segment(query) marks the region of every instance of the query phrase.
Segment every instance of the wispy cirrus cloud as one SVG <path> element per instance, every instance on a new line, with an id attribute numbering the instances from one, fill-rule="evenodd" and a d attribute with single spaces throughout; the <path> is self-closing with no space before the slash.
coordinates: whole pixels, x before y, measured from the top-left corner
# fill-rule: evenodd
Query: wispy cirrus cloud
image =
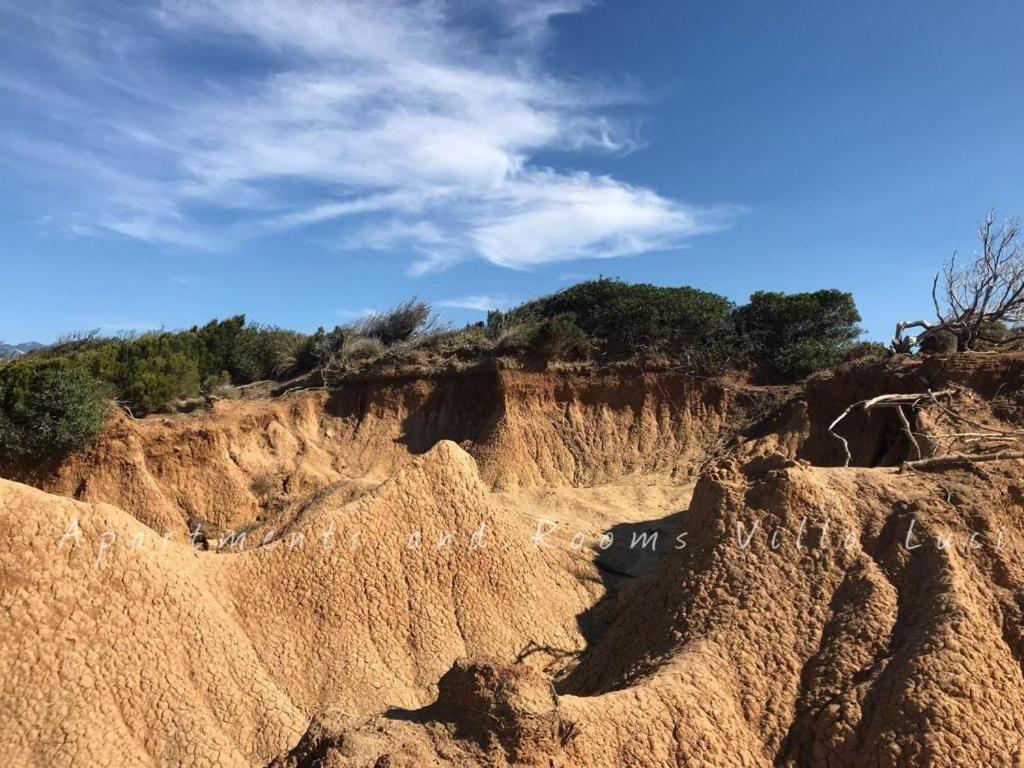
<path id="1" fill-rule="evenodd" d="M 474 295 L 447 299 L 436 302 L 438 306 L 457 309 L 464 309 L 482 312 L 486 312 L 497 309 L 504 309 L 510 306 L 512 302 L 508 299 L 502 296 Z"/>
<path id="2" fill-rule="evenodd" d="M 191 248 L 230 247 L 253 238 L 310 226 L 335 227 L 338 247 L 409 252 L 413 275 L 438 270 L 473 257 L 518 270 L 554 261 L 625 256 L 678 246 L 688 237 L 726 225 L 730 210 L 696 208 L 607 176 L 542 167 L 534 160 L 540 152 L 625 152 L 637 145 L 631 129 L 602 112 L 634 97 L 626 88 L 561 80 L 542 64 L 553 16 L 584 11 L 584 0 L 378 0 L 294 0 L 164 0 L 132 5 L 75 3 L 65 0 L 30 7 L 0 0 L 0 15 L 9 34 L 0 87 L 15 108 L 0 124 L 0 144 L 9 163 L 41 173 L 57 210 L 47 210 L 84 234 L 109 234 Z"/>

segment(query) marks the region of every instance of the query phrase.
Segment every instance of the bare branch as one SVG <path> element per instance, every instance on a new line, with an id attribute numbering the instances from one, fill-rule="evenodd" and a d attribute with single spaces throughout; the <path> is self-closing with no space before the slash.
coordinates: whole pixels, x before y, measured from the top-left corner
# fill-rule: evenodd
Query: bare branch
<path id="1" fill-rule="evenodd" d="M 972 350 L 980 340 L 992 344 L 989 328 L 1016 324 L 1024 321 L 1024 243 L 1021 239 L 1021 223 L 1011 218 L 1000 222 L 992 210 L 979 225 L 978 234 L 981 250 L 968 265 L 960 263 L 956 251 L 933 278 L 932 299 L 937 319 L 935 324 L 919 321 L 899 323 L 891 345 L 896 352 L 907 353 L 930 337 L 944 331 L 956 336 L 958 350 Z M 920 328 L 922 332 L 914 336 L 904 333 L 911 328 Z"/>
<path id="2" fill-rule="evenodd" d="M 901 472 L 906 470 L 923 471 L 955 467 L 970 466 L 977 463 L 984 462 L 1024 459 L 1024 451 L 1001 450 L 996 452 L 981 454 L 955 454 L 903 462 L 900 467 Z"/>
<path id="3" fill-rule="evenodd" d="M 827 431 L 843 445 L 846 458 L 843 466 L 847 468 L 852 460 L 848 442 L 845 438 L 834 431 L 836 426 L 856 408 L 860 408 L 867 413 L 878 407 L 896 407 L 906 425 L 907 435 L 920 456 L 920 451 L 901 406 L 905 404 L 915 407 L 922 401 L 937 401 L 935 398 L 957 394 L 955 389 L 946 389 L 935 392 L 914 393 L 910 394 L 886 394 L 856 402 L 847 407 L 829 426 Z"/>
<path id="4" fill-rule="evenodd" d="M 852 456 L 850 451 L 848 442 L 845 438 L 834 431 L 834 428 L 852 411 L 854 407 L 861 403 L 854 403 L 841 413 L 828 427 L 828 432 L 834 437 L 841 442 L 845 453 L 844 467 L 848 467 L 852 460 Z"/>
<path id="5" fill-rule="evenodd" d="M 918 459 L 922 458 L 920 447 L 913 432 L 909 421 L 901 405 L 897 405 L 896 410 L 905 434 L 914 450 Z"/>
<path id="6" fill-rule="evenodd" d="M 949 388 L 921 393 L 885 394 L 851 404 L 829 425 L 828 432 L 842 443 L 846 457 L 844 465 L 848 467 L 852 459 L 848 441 L 834 430 L 855 408 L 867 412 L 877 408 L 895 408 L 903 433 L 910 442 L 910 450 L 916 458 L 903 460 L 899 471 L 914 470 L 923 471 L 964 466 L 981 475 L 989 475 L 975 463 L 1005 460 L 1024 459 L 1024 450 L 1020 449 L 1024 441 L 1024 430 L 999 429 L 960 414 L 950 406 L 940 402 L 940 398 L 948 398 L 959 393 L 958 389 Z M 949 422 L 968 425 L 970 431 L 948 426 L 945 432 L 936 432 L 928 427 L 935 426 L 926 421 L 921 423 L 920 431 L 915 431 L 905 410 L 905 405 L 916 411 L 934 407 Z M 939 455 L 924 457 L 919 438 L 926 440 L 929 453 L 937 453 L 944 444 L 950 452 Z"/>

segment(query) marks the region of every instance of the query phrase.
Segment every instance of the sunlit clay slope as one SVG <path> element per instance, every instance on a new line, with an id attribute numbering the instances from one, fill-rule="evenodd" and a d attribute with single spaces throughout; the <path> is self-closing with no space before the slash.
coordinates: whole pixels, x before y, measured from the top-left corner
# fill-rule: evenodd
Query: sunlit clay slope
<path id="1" fill-rule="evenodd" d="M 898 468 L 916 450 L 909 440 L 945 440 L 950 431 L 1012 435 L 1024 425 L 1020 355 L 965 356 L 866 363 L 812 379 L 804 389 L 772 389 L 650 372 L 602 376 L 508 372 L 354 382 L 337 393 L 298 393 L 267 401 L 218 403 L 211 413 L 121 422 L 90 451 L 30 480 L 47 490 L 0 480 L 0 763 L 16 766 L 274 766 L 278 768 L 468 766 L 941 766 L 1024 765 L 1024 468 L 1018 459 L 919 471 Z M 940 405 L 911 411 L 909 432 L 891 412 L 856 410 L 840 425 L 850 454 L 827 428 L 848 405 L 880 394 L 946 392 Z M 203 530 L 198 549 L 188 539 L 194 525 Z"/>
<path id="2" fill-rule="evenodd" d="M 735 463 L 725 462 L 700 480 L 689 515 L 678 526 L 687 547 L 671 551 L 648 581 L 621 590 L 612 599 L 609 628 L 554 692 L 537 672 L 491 658 L 460 661 L 442 680 L 437 701 L 412 713 L 387 712 L 361 724 L 317 722 L 282 764 L 318 766 L 420 765 L 657 766 L 696 765 L 799 766 L 1018 765 L 1024 757 L 1024 680 L 1022 674 L 1021 600 L 1024 580 L 1018 553 L 999 550 L 999 531 L 1024 526 L 1019 490 L 1000 490 L 980 481 L 925 480 L 864 469 L 837 470 L 789 462 L 747 477 Z"/>
<path id="3" fill-rule="evenodd" d="M 442 443 L 375 490 L 348 504 L 327 494 L 316 500 L 273 542 L 232 553 L 203 553 L 164 539 L 116 507 L 78 503 L 0 480 L 0 536 L 5 622 L 0 631 L 0 675 L 4 705 L 0 711 L 0 752 L 9 764 L 64 765 L 254 765 L 297 742 L 314 713 L 333 707 L 355 716 L 388 704 L 414 706 L 426 702 L 429 690 L 458 657 L 473 653 L 509 659 L 530 643 L 568 649 L 583 647 L 574 617 L 591 602 L 592 585 L 567 554 L 543 552 L 531 546 L 527 521 L 499 519 L 490 507 L 472 459 L 452 443 Z"/>

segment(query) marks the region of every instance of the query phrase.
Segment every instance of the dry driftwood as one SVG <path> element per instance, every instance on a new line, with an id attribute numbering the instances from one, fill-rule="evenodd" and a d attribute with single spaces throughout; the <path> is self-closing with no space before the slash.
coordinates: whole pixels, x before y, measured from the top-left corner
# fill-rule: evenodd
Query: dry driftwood
<path id="1" fill-rule="evenodd" d="M 1024 431 L 997 429 L 965 416 L 939 401 L 939 397 L 948 397 L 956 394 L 956 389 L 945 389 L 940 391 L 908 394 L 887 394 L 856 402 L 847 407 L 830 425 L 827 431 L 842 443 L 846 456 L 844 466 L 848 467 L 852 459 L 847 439 L 835 431 L 836 426 L 855 409 L 859 408 L 866 412 L 879 407 L 895 408 L 904 433 L 908 437 L 917 459 L 903 461 L 898 471 L 924 471 L 967 466 L 981 471 L 977 464 L 985 462 L 1020 459 L 1024 458 L 1024 450 L 1007 447 L 996 450 L 980 450 L 975 453 L 958 452 L 923 458 L 917 437 L 923 437 L 936 447 L 939 439 L 960 440 L 969 444 L 977 444 L 984 441 L 992 443 L 1018 442 L 1024 439 Z M 913 408 L 921 407 L 922 403 L 928 406 L 934 406 L 954 421 L 980 431 L 972 432 L 954 432 L 938 434 L 926 432 L 914 432 L 902 406 L 907 405 Z"/>
<path id="2" fill-rule="evenodd" d="M 910 470 L 925 471 L 929 470 L 972 465 L 983 462 L 1020 459 L 1024 458 L 1024 451 L 1014 450 L 1006 450 L 989 453 L 975 454 L 951 454 L 911 461 L 906 461 L 901 464 L 900 471 Z"/>
<path id="3" fill-rule="evenodd" d="M 852 459 L 847 439 L 835 432 L 836 426 L 854 410 L 858 407 L 867 412 L 879 407 L 897 407 L 905 431 L 920 456 L 920 450 L 911 430 L 909 422 L 902 410 L 902 405 L 909 405 L 915 407 L 923 401 L 937 401 L 937 398 L 955 394 L 956 390 L 946 389 L 935 392 L 931 392 L 904 394 L 886 394 L 856 402 L 847 407 L 828 427 L 828 432 L 842 443 L 846 457 L 843 467 L 848 467 Z"/>

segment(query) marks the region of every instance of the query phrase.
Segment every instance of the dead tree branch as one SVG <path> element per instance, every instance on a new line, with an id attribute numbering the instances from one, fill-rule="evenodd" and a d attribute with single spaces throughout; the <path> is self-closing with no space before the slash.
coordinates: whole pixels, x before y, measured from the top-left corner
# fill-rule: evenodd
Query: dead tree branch
<path id="1" fill-rule="evenodd" d="M 902 405 L 897 405 L 895 409 L 899 418 L 905 434 L 915 452 L 918 459 L 922 458 L 921 450 L 914 433 L 912 430 L 911 425 L 903 409 Z"/>
<path id="2" fill-rule="evenodd" d="M 852 459 L 847 439 L 835 432 L 836 426 L 842 421 L 855 409 L 859 408 L 865 412 L 881 407 L 894 407 L 898 410 L 906 432 L 919 456 L 920 450 L 906 417 L 902 410 L 902 405 L 908 405 L 914 408 L 924 401 L 935 400 L 939 397 L 955 395 L 956 389 L 945 389 L 934 393 L 930 391 L 922 393 L 902 394 L 886 394 L 856 402 L 847 407 L 828 427 L 828 432 L 842 444 L 846 457 L 843 467 L 848 467 Z"/>
<path id="3" fill-rule="evenodd" d="M 900 472 L 907 470 L 922 471 L 955 467 L 969 466 L 983 462 L 1024 459 L 1024 451 L 1004 450 L 990 453 L 978 454 L 951 454 L 942 456 L 903 462 L 900 466 Z"/>
<path id="4" fill-rule="evenodd" d="M 970 264 L 959 263 L 955 252 L 933 279 L 932 298 L 937 320 L 933 322 L 922 320 L 904 321 L 897 324 L 891 346 L 897 353 L 907 353 L 941 332 L 955 336 L 958 351 L 974 350 L 979 341 L 991 344 L 1009 343 L 1023 338 L 1018 326 L 1024 319 L 1024 242 L 1021 238 L 1021 222 L 1015 219 L 997 220 L 994 212 L 990 212 L 979 225 L 978 233 L 981 249 Z M 921 329 L 918 335 L 907 335 L 907 330 Z"/>
<path id="5" fill-rule="evenodd" d="M 926 471 L 957 467 L 967 467 L 980 474 L 988 476 L 977 464 L 987 462 L 1022 459 L 1024 455 L 1021 445 L 1024 441 L 1024 430 L 999 429 L 962 414 L 949 405 L 939 401 L 958 394 L 958 389 L 948 388 L 943 390 L 906 394 L 887 394 L 859 401 L 846 408 L 828 428 L 829 433 L 843 445 L 846 458 L 844 465 L 848 467 L 852 459 L 847 439 L 834 430 L 856 408 L 866 412 L 882 407 L 895 408 L 903 432 L 909 441 L 915 458 L 904 460 L 899 467 L 899 471 Z M 918 432 L 914 430 L 904 409 L 907 405 L 913 410 L 922 410 L 934 407 L 945 420 L 947 431 L 936 432 L 920 427 Z M 945 454 L 925 457 L 922 453 L 918 437 L 928 441 L 930 451 L 939 451 L 940 441 L 947 441 Z M 949 424 L 968 425 L 964 432 Z M 974 452 L 954 449 L 958 443 Z"/>

